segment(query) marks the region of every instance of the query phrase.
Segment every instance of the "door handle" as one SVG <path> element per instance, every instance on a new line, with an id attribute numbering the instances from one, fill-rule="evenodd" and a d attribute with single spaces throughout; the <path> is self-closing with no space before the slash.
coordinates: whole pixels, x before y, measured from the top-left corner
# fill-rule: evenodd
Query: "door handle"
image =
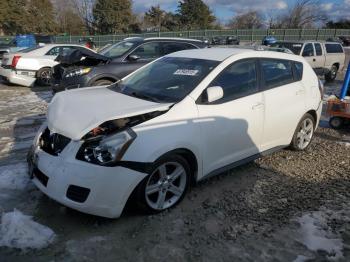
<path id="1" fill-rule="evenodd" d="M 262 103 L 258 103 L 252 106 L 252 110 L 256 110 L 260 109 L 265 105 Z"/>

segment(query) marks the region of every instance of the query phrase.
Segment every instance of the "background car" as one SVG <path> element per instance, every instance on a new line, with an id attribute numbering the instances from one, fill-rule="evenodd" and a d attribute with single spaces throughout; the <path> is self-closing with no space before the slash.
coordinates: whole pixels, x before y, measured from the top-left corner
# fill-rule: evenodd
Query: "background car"
<path id="1" fill-rule="evenodd" d="M 60 64 L 53 68 L 52 88 L 54 93 L 68 89 L 90 86 L 98 86 L 107 85 L 112 83 L 118 81 L 135 70 L 161 56 L 181 50 L 203 48 L 208 45 L 199 40 L 176 38 L 145 38 L 134 37 L 128 38 L 101 51 L 98 57 L 94 54 L 80 54 L 76 52 L 70 56 L 78 56 L 80 55 L 81 59 L 70 63 L 69 59 L 61 57 L 58 60 Z M 66 60 L 63 63 L 60 59 Z"/>
<path id="2" fill-rule="evenodd" d="M 233 36 L 227 36 L 226 39 L 226 44 L 229 45 L 238 45 L 240 44 L 240 40 L 239 37 Z"/>
<path id="3" fill-rule="evenodd" d="M 54 37 L 49 35 L 28 34 L 26 35 L 18 35 L 15 37 L 4 42 L 0 42 L 0 59 L 2 59 L 3 55 L 6 53 L 12 53 L 17 52 L 23 50 L 27 48 L 34 47 L 41 44 L 47 44 L 54 43 Z"/>
<path id="4" fill-rule="evenodd" d="M 52 67 L 58 63 L 54 60 L 59 54 L 63 54 L 73 50 L 81 50 L 86 48 L 82 46 L 70 44 L 49 44 L 42 46 L 37 46 L 25 49 L 17 53 L 4 54 L 0 68 L 0 76 L 10 83 L 25 86 L 32 86 L 36 81 L 40 85 L 50 85 L 52 68 Z"/>
<path id="5" fill-rule="evenodd" d="M 262 45 L 269 46 L 273 45 L 274 44 L 278 41 L 277 40 L 275 37 L 271 36 L 265 36 L 262 40 Z"/>
<path id="6" fill-rule="evenodd" d="M 345 59 L 345 55 L 344 50 L 342 46 L 339 42 L 329 42 L 307 41 L 283 41 L 274 43 L 272 46 L 274 47 L 290 49 L 294 54 L 303 56 L 309 63 L 318 75 L 324 75 L 326 81 L 332 81 L 336 78 L 338 71 L 344 67 Z"/>
<path id="7" fill-rule="evenodd" d="M 220 173 L 269 153 L 288 147 L 301 152 L 309 147 L 320 119 L 322 108 L 322 86 L 309 64 L 301 57 L 286 53 L 233 48 L 211 48 L 180 51 L 161 58 L 128 75 L 115 85 L 71 90 L 57 94 L 49 105 L 46 123 L 40 128 L 28 157 L 30 174 L 36 186 L 48 196 L 69 207 L 91 214 L 113 218 L 120 216 L 128 199 L 147 212 L 159 212 L 175 206 L 182 200 L 190 184 Z"/>

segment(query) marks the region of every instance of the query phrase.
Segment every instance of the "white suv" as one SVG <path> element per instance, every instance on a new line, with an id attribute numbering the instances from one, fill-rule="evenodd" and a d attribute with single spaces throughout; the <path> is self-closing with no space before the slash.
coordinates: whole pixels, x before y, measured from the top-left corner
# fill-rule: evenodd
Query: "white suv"
<path id="1" fill-rule="evenodd" d="M 28 155 L 31 177 L 38 188 L 50 197 L 67 206 L 88 213 L 108 217 L 119 217 L 128 199 L 132 197 L 141 208 L 155 212 L 172 207 L 183 198 L 190 184 L 279 149 L 287 147 L 301 151 L 308 147 L 320 119 L 321 107 L 321 88 L 317 77 L 310 66 L 302 57 L 277 52 L 236 49 L 212 49 L 187 50 L 165 56 L 141 68 L 117 83 L 107 87 L 93 87 L 62 92 L 54 97 L 48 109 L 47 122 L 40 130 Z"/>

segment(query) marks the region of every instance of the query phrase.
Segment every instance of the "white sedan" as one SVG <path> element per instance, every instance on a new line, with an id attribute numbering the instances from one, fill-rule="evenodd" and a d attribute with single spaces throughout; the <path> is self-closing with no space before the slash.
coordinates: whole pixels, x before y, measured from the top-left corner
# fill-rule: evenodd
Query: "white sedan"
<path id="1" fill-rule="evenodd" d="M 32 86 L 36 80 L 41 85 L 49 85 L 51 77 L 51 70 L 54 65 L 59 64 L 55 60 L 59 54 L 64 54 L 71 51 L 73 49 L 88 49 L 82 46 L 70 44 L 47 44 L 47 45 L 30 48 L 20 51 L 22 52 L 4 54 L 0 70 L 0 76 L 1 76 L 10 83 L 25 86 Z"/>
<path id="2" fill-rule="evenodd" d="M 128 199 L 133 199 L 139 207 L 151 212 L 158 212 L 176 205 L 184 196 L 190 184 L 264 155 L 289 146 L 296 151 L 305 150 L 310 144 L 319 121 L 322 108 L 322 86 L 310 65 L 302 57 L 277 52 L 242 49 L 218 49 L 212 48 L 176 52 L 161 58 L 139 69 L 119 82 L 107 87 L 93 87 L 62 92 L 55 96 L 48 108 L 47 121 L 41 128 L 28 155 L 30 175 L 37 187 L 48 196 L 65 205 L 83 212 L 108 217 L 119 217 Z"/>

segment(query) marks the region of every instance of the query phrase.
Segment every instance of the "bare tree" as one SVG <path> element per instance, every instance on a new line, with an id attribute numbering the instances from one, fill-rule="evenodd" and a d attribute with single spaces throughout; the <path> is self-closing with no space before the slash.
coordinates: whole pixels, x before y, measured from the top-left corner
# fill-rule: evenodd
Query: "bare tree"
<path id="1" fill-rule="evenodd" d="M 258 11 L 250 11 L 245 13 L 235 16 L 228 25 L 230 27 L 236 29 L 254 29 L 261 28 L 263 25 L 263 19 L 261 15 Z"/>
<path id="2" fill-rule="evenodd" d="M 295 4 L 288 11 L 285 15 L 283 15 L 277 19 L 276 27 L 287 28 L 304 28 L 313 27 L 317 23 L 326 21 L 327 17 L 324 12 L 321 11 L 319 7 L 320 4 L 318 0 L 297 0 Z"/>
<path id="3" fill-rule="evenodd" d="M 96 26 L 95 26 L 93 14 L 93 8 L 95 4 L 95 0 L 71 0 L 73 1 L 73 5 L 76 10 L 77 13 L 84 22 L 86 28 L 89 33 L 90 34 L 94 34 Z"/>

